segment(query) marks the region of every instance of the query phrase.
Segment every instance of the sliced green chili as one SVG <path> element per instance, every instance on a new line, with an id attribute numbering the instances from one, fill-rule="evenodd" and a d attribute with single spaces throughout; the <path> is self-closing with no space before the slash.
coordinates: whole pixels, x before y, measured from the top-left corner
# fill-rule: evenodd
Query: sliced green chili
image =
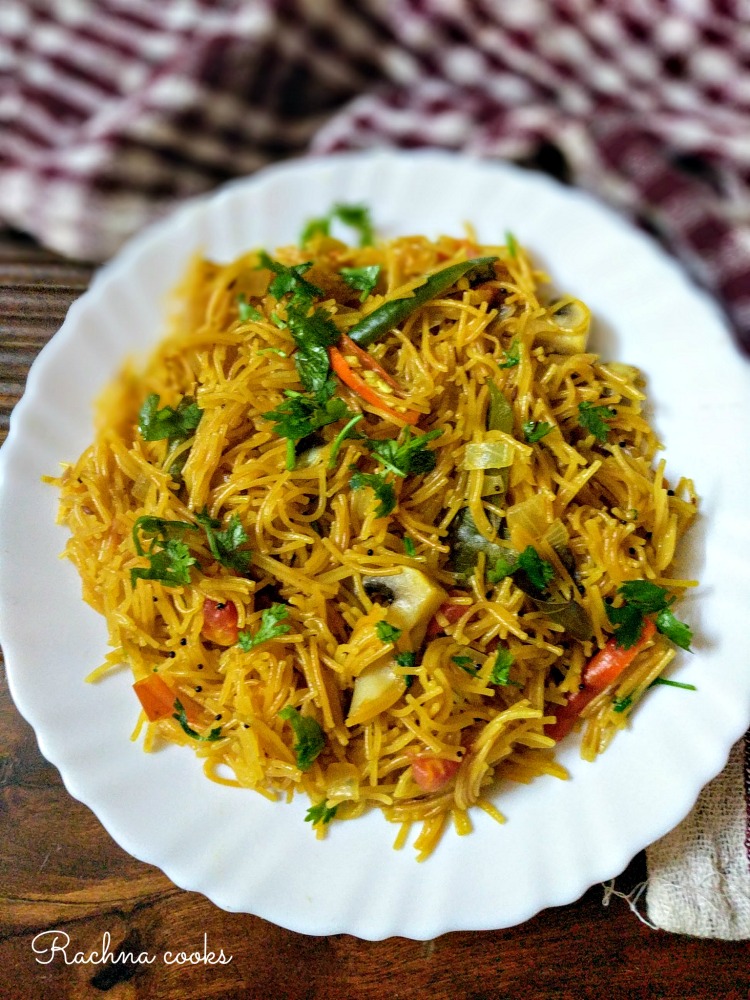
<path id="1" fill-rule="evenodd" d="M 446 291 L 462 277 L 474 270 L 495 262 L 499 258 L 487 255 L 459 262 L 429 276 L 422 285 L 416 287 L 410 296 L 389 301 L 382 304 L 348 331 L 348 336 L 361 347 L 366 347 L 395 327 L 422 305 Z"/>

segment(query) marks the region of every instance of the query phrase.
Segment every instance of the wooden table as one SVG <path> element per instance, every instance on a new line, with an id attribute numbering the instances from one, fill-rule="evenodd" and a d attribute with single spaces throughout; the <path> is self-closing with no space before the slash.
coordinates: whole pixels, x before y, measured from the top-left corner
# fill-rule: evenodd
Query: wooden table
<path id="1" fill-rule="evenodd" d="M 91 812 L 68 795 L 57 772 L 39 753 L 34 734 L 12 704 L 3 672 L 0 685 L 0 999 L 19 1000 L 102 997 L 165 1000 L 172 998 L 256 998 L 262 1000 L 504 1000 L 673 998 L 677 1000 L 748 1000 L 750 989 L 748 944 L 687 939 L 650 929 L 638 920 L 621 898 L 603 906 L 604 888 L 596 885 L 574 904 L 543 912 L 520 927 L 495 932 L 453 933 L 425 943 L 396 938 L 371 943 L 348 936 L 308 937 L 282 929 L 253 916 L 224 913 L 202 896 L 177 889 L 161 872 L 128 856 L 108 835 Z M 61 324 L 69 304 L 86 289 L 92 270 L 89 265 L 62 260 L 14 233 L 0 231 L 0 442 L 6 436 L 10 411 L 22 393 L 27 371 L 37 352 Z M 160 957 L 153 964 L 65 964 L 59 954 L 50 965 L 37 962 L 31 944 L 37 934 L 54 929 L 70 936 L 68 953 L 101 951 L 106 932 L 112 948 Z M 206 934 L 209 948 L 233 959 L 222 965 L 168 965 L 162 960 L 165 952 L 202 951 Z M 646 877 L 641 854 L 617 881 L 618 889 L 628 892 Z"/>

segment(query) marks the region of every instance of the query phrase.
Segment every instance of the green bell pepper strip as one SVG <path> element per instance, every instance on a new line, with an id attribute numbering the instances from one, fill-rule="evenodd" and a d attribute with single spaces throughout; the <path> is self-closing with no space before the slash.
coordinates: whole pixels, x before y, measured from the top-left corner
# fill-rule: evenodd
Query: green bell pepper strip
<path id="1" fill-rule="evenodd" d="M 493 263 L 499 258 L 492 256 L 484 256 L 459 262 L 429 276 L 422 285 L 416 287 L 411 296 L 387 301 L 375 309 L 347 332 L 349 337 L 361 347 L 366 347 L 395 327 L 420 307 L 449 289 L 462 277 L 473 270 Z"/>

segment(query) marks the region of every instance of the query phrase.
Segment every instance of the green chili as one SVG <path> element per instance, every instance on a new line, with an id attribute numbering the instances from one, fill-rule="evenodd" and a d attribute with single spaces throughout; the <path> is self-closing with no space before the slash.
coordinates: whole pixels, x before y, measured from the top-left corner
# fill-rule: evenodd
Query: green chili
<path id="1" fill-rule="evenodd" d="M 364 318 L 348 331 L 348 336 L 361 347 L 366 347 L 400 323 L 421 306 L 449 289 L 462 277 L 473 270 L 493 263 L 499 258 L 490 256 L 474 258 L 454 264 L 429 276 L 422 285 L 416 287 L 410 297 L 395 299 L 384 303 Z"/>
<path id="2" fill-rule="evenodd" d="M 489 381 L 488 386 L 490 399 L 487 418 L 488 430 L 498 430 L 508 434 L 513 434 L 513 407 L 504 394 L 493 381 Z"/>

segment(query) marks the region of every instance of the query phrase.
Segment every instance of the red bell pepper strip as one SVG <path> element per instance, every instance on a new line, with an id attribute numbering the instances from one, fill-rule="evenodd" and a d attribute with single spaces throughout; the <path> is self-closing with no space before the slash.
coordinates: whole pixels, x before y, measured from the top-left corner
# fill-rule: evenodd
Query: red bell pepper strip
<path id="1" fill-rule="evenodd" d="M 348 361 L 347 357 L 355 357 L 361 367 L 374 373 L 379 380 L 391 388 L 397 398 L 402 399 L 402 390 L 396 381 L 378 363 L 369 353 L 361 348 L 343 333 L 340 340 L 340 346 L 329 347 L 329 356 L 332 369 L 341 380 L 366 402 L 399 421 L 415 426 L 422 415 L 413 410 L 398 410 L 391 406 L 385 394 L 378 393 L 377 389 L 368 383 Z"/>
<path id="2" fill-rule="evenodd" d="M 582 674 L 582 688 L 573 694 L 564 705 L 552 707 L 556 717 L 556 722 L 545 727 L 545 733 L 558 742 L 570 732 L 583 709 L 598 695 L 618 679 L 656 632 L 656 627 L 651 620 L 645 619 L 640 635 L 634 644 L 626 649 L 617 644 L 616 637 L 612 637 L 603 648 L 590 659 Z"/>

